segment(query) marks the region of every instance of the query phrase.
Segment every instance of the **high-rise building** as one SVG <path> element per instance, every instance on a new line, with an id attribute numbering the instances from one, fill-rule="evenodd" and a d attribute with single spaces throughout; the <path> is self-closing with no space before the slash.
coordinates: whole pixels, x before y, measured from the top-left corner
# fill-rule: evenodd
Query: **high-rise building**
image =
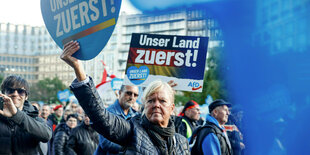
<path id="1" fill-rule="evenodd" d="M 5 76 L 11 75 L 13 74 L 18 75 L 24 78 L 31 83 L 36 82 L 45 78 L 52 78 L 57 77 L 61 80 L 68 85 L 72 80 L 74 76 L 72 69 L 70 70 L 59 57 L 61 50 L 52 39 L 44 26 L 38 27 L 39 26 L 19 25 L 7 23 L 0 23 L 0 73 Z"/>
<path id="2" fill-rule="evenodd" d="M 200 36 L 206 36 L 210 37 L 209 42 L 209 47 L 220 46 L 225 45 L 221 39 L 222 33 L 216 21 L 210 18 L 206 10 L 200 10 L 188 8 L 187 9 L 162 11 L 162 14 L 157 15 L 149 14 L 142 14 L 130 15 L 121 13 L 114 31 L 109 41 L 106 46 L 98 56 L 91 60 L 83 61 L 84 66 L 87 74 L 93 77 L 95 84 L 100 84 L 104 67 L 102 61 L 106 64 L 106 68 L 109 74 L 114 74 L 120 78 L 124 77 L 130 42 L 132 33 L 149 33 L 158 34 L 177 35 Z M 45 78 L 50 78 L 57 77 L 67 85 L 71 83 L 74 77 L 73 69 L 71 69 L 60 60 L 59 56 L 62 50 L 58 47 L 49 34 L 44 26 L 41 27 L 25 25 L 16 25 L 8 23 L 0 23 L 0 70 L 2 74 L 6 76 L 10 74 L 18 74 L 28 80 L 32 83 Z"/>

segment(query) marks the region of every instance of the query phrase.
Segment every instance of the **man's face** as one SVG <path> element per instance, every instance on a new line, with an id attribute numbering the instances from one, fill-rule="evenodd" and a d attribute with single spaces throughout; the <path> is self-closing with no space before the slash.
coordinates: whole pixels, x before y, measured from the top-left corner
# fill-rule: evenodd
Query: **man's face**
<path id="1" fill-rule="evenodd" d="M 77 110 L 78 105 L 74 103 L 72 103 L 71 107 L 74 112 L 78 111 Z"/>
<path id="2" fill-rule="evenodd" d="M 63 107 L 59 108 L 54 112 L 57 117 L 61 117 L 63 114 L 63 108 L 61 108 Z"/>
<path id="3" fill-rule="evenodd" d="M 46 105 L 45 104 L 42 108 L 41 117 L 45 119 L 47 119 L 47 118 L 50 114 L 50 107 Z"/>
<path id="4" fill-rule="evenodd" d="M 220 125 L 224 125 L 228 120 L 228 117 L 230 113 L 229 108 L 225 105 L 221 106 L 216 107 L 213 111 L 214 113 L 214 119 L 215 117 L 218 121 Z"/>
<path id="5" fill-rule="evenodd" d="M 15 106 L 20 110 L 24 109 L 23 108 L 24 103 L 28 98 L 26 91 L 24 87 L 20 88 L 6 88 L 5 91 L 5 95 L 6 95 L 11 98 Z"/>
<path id="6" fill-rule="evenodd" d="M 147 97 L 145 103 L 145 113 L 148 120 L 154 124 L 156 124 L 162 127 L 167 127 L 169 122 L 170 117 L 173 112 L 174 108 L 174 104 L 173 102 L 166 91 L 164 90 L 159 90 L 159 91 Z"/>
<path id="7" fill-rule="evenodd" d="M 200 108 L 199 107 L 196 107 L 189 109 L 185 111 L 185 115 L 189 118 L 196 121 L 199 120 L 200 116 Z"/>
<path id="8" fill-rule="evenodd" d="M 138 87 L 134 86 L 125 86 L 124 90 L 119 92 L 119 102 L 122 108 L 127 109 L 131 107 L 136 101 L 137 97 L 138 99 L 138 94 L 139 92 Z"/>

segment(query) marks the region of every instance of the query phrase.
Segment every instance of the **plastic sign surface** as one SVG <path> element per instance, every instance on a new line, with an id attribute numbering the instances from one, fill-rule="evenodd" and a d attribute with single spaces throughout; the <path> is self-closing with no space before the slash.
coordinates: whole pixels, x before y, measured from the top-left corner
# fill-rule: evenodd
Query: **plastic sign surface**
<path id="1" fill-rule="evenodd" d="M 63 45 L 72 40 L 77 40 L 80 44 L 80 50 L 76 53 L 73 56 L 81 60 L 89 60 L 95 57 L 99 54 L 106 44 L 111 36 L 116 24 L 116 22 L 118 19 L 121 2 L 121 0 L 53 0 L 41 0 L 41 10 L 44 21 L 48 31 L 54 40 L 60 48 L 63 48 Z"/>
<path id="2" fill-rule="evenodd" d="M 124 84 L 129 85 L 136 85 L 145 87 L 154 80 L 160 79 L 167 82 L 172 80 L 178 84 L 174 89 L 179 90 L 198 92 L 202 92 L 206 58 L 209 37 L 180 36 L 166 35 L 143 34 L 133 33 L 132 36 L 126 70 L 126 75 L 124 79 Z"/>
<path id="3" fill-rule="evenodd" d="M 70 95 L 70 91 L 68 89 L 64 89 L 66 90 L 60 91 L 57 92 L 57 96 L 59 100 L 59 101 L 63 102 L 66 101 L 64 102 L 68 101 Z"/>

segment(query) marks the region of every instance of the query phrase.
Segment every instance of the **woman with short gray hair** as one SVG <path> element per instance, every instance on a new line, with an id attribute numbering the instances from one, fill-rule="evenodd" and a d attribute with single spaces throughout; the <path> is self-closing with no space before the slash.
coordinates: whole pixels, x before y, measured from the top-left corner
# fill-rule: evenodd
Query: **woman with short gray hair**
<path id="1" fill-rule="evenodd" d="M 64 46 L 64 51 L 60 58 L 74 69 L 77 78 L 70 87 L 81 105 L 93 123 L 93 126 L 95 130 L 111 141 L 124 146 L 124 154 L 160 154 L 165 155 L 190 154 L 188 143 L 186 138 L 175 132 L 174 124 L 170 117 L 174 109 L 174 92 L 170 86 L 166 83 L 161 81 L 156 81 L 150 84 L 146 89 L 144 93 L 143 102 L 145 104 L 144 115 L 137 116 L 128 121 L 114 115 L 105 109 L 93 82 L 91 78 L 86 75 L 80 62 L 72 56 L 80 47 L 77 42 L 71 41 Z"/>

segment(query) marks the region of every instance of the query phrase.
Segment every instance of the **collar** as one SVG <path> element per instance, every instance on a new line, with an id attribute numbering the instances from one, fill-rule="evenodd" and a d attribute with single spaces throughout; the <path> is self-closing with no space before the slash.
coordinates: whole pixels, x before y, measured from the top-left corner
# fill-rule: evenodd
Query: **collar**
<path id="1" fill-rule="evenodd" d="M 211 122 L 218 126 L 220 128 L 224 130 L 225 130 L 224 126 L 220 126 L 219 122 L 212 116 L 209 114 L 208 114 L 206 118 L 206 121 Z"/>
<path id="2" fill-rule="evenodd" d="M 117 100 L 113 103 L 115 104 L 113 104 L 107 108 L 107 110 L 117 115 L 123 117 L 121 118 L 127 119 L 132 117 L 136 115 L 138 113 L 135 111 L 130 107 L 130 108 L 127 115 L 125 115 L 123 109 L 122 109 L 118 100 Z"/>

